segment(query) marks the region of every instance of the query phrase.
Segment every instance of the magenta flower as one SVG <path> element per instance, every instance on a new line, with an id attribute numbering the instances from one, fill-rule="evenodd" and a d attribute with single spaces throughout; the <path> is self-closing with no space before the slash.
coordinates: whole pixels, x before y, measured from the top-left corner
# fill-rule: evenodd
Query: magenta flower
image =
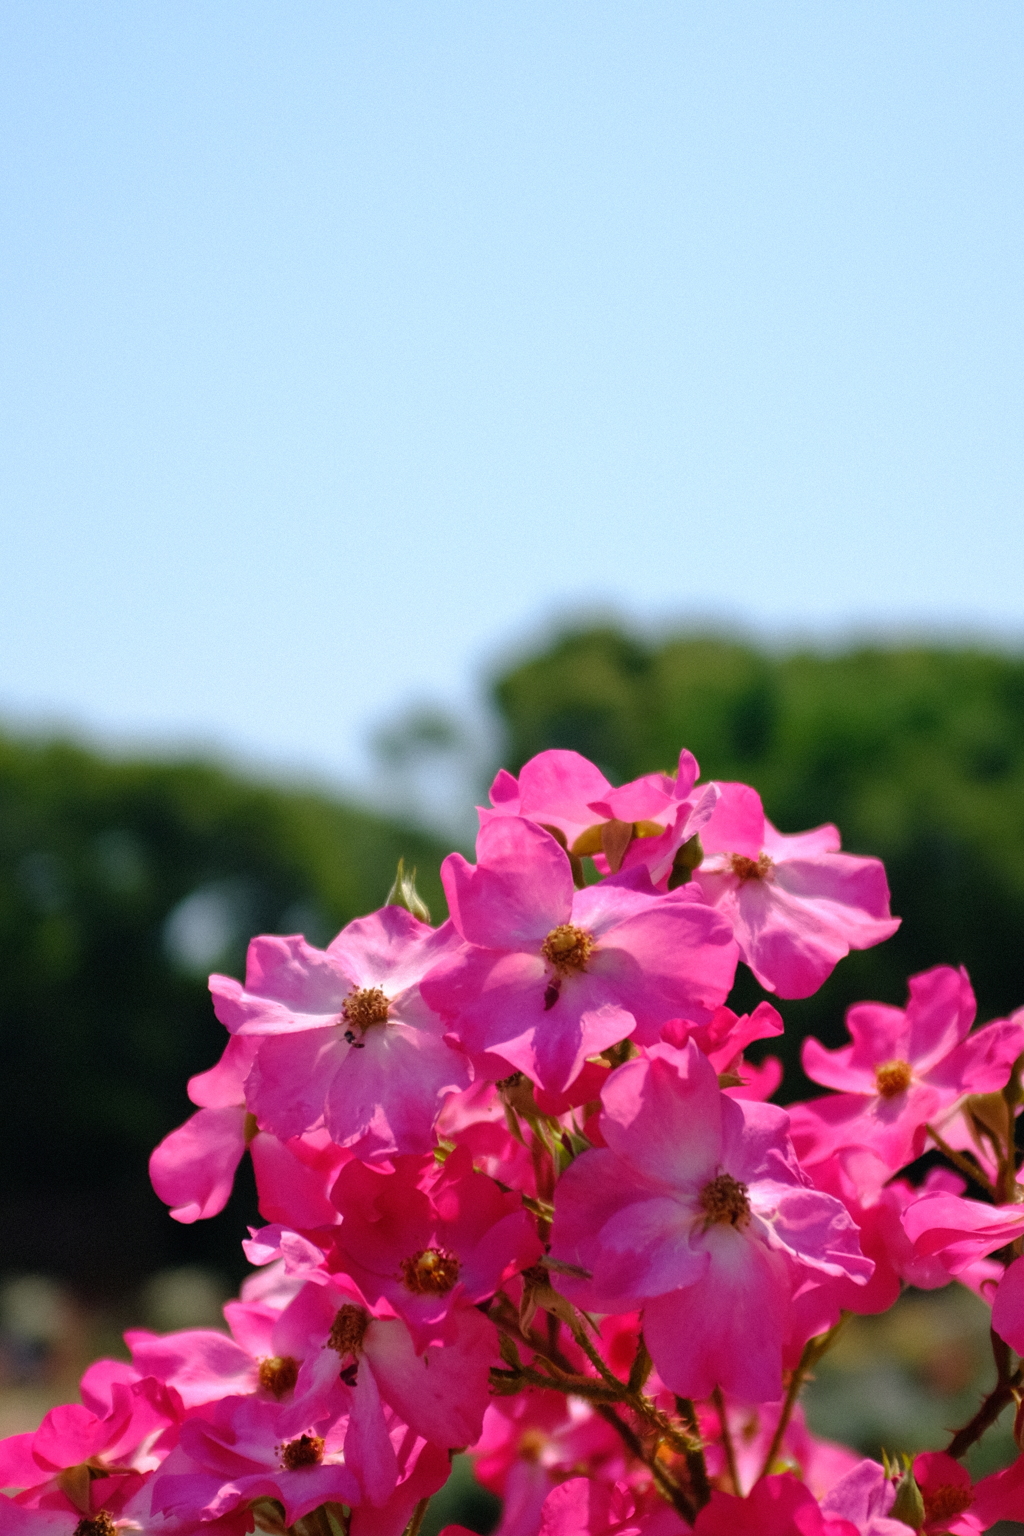
<path id="1" fill-rule="evenodd" d="M 400 907 L 387 907 L 346 927 L 324 952 L 309 946 L 301 936 L 255 938 L 249 947 L 245 988 L 230 978 L 213 976 L 210 983 L 218 1016 L 234 1034 L 259 1037 L 258 1055 L 246 1083 L 246 1103 L 261 1125 L 284 1139 L 302 1134 L 324 1119 L 333 1141 L 366 1159 L 427 1150 L 433 1143 L 432 1127 L 446 1094 L 466 1087 L 470 1074 L 465 1058 L 444 1042 L 444 1023 L 425 1002 L 419 985 L 424 973 L 459 944 L 451 924 L 434 930 Z"/>
<path id="2" fill-rule="evenodd" d="M 786 1133 L 787 1115 L 772 1106 L 729 1099 L 719 1089 L 713 1068 L 692 1040 L 683 1051 L 661 1044 L 612 1073 L 602 1093 L 600 1127 L 607 1148 L 585 1152 L 570 1165 L 556 1189 L 552 1254 L 557 1260 L 589 1271 L 589 1281 L 560 1275 L 560 1288 L 588 1309 L 619 1312 L 643 1306 L 645 1338 L 660 1376 L 672 1390 L 692 1397 L 707 1397 L 717 1385 L 751 1401 L 773 1401 L 781 1395 L 781 1352 L 788 1304 L 796 1285 L 819 1274 L 867 1280 L 874 1266 L 860 1253 L 855 1226 L 840 1201 L 810 1188 L 798 1166 Z"/>
<path id="3" fill-rule="evenodd" d="M 680 1014 L 698 1024 L 706 1022 L 728 992 L 735 970 L 736 950 L 726 923 L 683 891 L 667 895 L 655 894 L 643 870 L 576 891 L 567 855 L 547 832 L 518 816 L 486 821 L 479 834 L 475 867 L 455 853 L 443 862 L 442 875 L 454 925 L 468 943 L 439 962 L 423 982 L 424 997 L 450 1020 L 453 1033 L 470 1053 L 495 1052 L 549 1091 L 561 1091 L 578 1075 L 586 1058 L 632 1034 L 639 1042 L 654 1041 L 663 1022 Z"/>
<path id="4" fill-rule="evenodd" d="M 819 1162 L 841 1147 L 858 1145 L 872 1149 L 894 1172 L 923 1151 L 927 1124 L 945 1119 L 965 1094 L 995 1091 L 1005 1086 L 1013 1062 L 1024 1047 L 1024 1028 L 1010 1021 L 998 1021 L 970 1034 L 977 1005 L 965 970 L 941 965 L 909 979 L 906 1010 L 875 1003 L 860 1003 L 847 1010 L 846 1023 L 853 1044 L 829 1052 L 814 1038 L 805 1039 L 801 1053 L 804 1070 L 811 1079 L 840 1092 L 790 1108 L 794 1139 L 803 1162 Z"/>
<path id="5" fill-rule="evenodd" d="M 342 1215 L 330 1261 L 331 1269 L 350 1274 L 372 1304 L 383 1298 L 408 1324 L 418 1349 L 454 1340 L 458 1309 L 490 1299 L 506 1279 L 535 1262 L 543 1250 L 517 1194 L 503 1192 L 493 1180 L 474 1170 L 468 1148 L 458 1147 L 439 1168 L 433 1157 L 396 1159 L 394 1173 L 385 1173 L 354 1160 L 342 1171 L 332 1196 Z"/>
<path id="6" fill-rule="evenodd" d="M 894 933 L 901 920 L 890 917 L 888 884 L 880 860 L 839 853 L 839 832 L 830 824 L 793 837 L 778 833 L 765 816 L 759 795 L 744 784 L 719 784 L 721 796 L 701 834 L 706 859 L 693 876 L 707 902 L 729 919 L 740 947 L 740 955 L 763 986 L 785 998 L 804 998 L 818 989 L 848 950 L 872 947 Z"/>
<path id="7" fill-rule="evenodd" d="M 585 1469 L 587 1477 L 608 1484 L 625 1478 L 626 1466 L 621 1440 L 588 1402 L 531 1386 L 514 1397 L 494 1398 L 485 1416 L 482 1435 L 472 1447 L 476 1480 L 503 1500 L 501 1536 L 536 1536 L 543 1504 L 552 1488 Z"/>
<path id="8" fill-rule="evenodd" d="M 158 1467 L 176 1442 L 182 1402 L 157 1379 L 140 1377 L 127 1366 L 115 1367 L 114 1377 L 104 1382 L 100 1399 L 90 1395 L 90 1403 L 59 1405 L 48 1412 L 37 1430 L 0 1440 L 0 1486 L 22 1489 L 18 1502 L 73 1507 L 85 1518 L 101 1509 L 119 1515 L 141 1490 L 146 1476 Z"/>
<path id="9" fill-rule="evenodd" d="M 989 1527 L 990 1521 L 980 1519 L 974 1506 L 976 1493 L 970 1473 L 953 1458 L 941 1451 L 918 1454 L 913 1463 L 914 1475 L 921 1492 L 925 1511 L 925 1521 L 921 1529 L 925 1536 L 976 1536 Z"/>
<path id="10" fill-rule="evenodd" d="M 686 1536 L 689 1528 L 675 1512 L 659 1498 L 650 1486 L 641 1491 L 625 1482 L 600 1482 L 578 1475 L 552 1489 L 545 1499 L 541 1512 L 538 1536 Z"/>
<path id="11" fill-rule="evenodd" d="M 827 1519 L 807 1487 L 790 1473 L 769 1475 L 756 1483 L 745 1499 L 715 1489 L 709 1502 L 698 1514 L 693 1529 L 696 1536 L 858 1536 L 858 1528 L 844 1519 Z M 899 1529 L 894 1522 L 885 1522 L 893 1526 L 893 1536 Z"/>
<path id="12" fill-rule="evenodd" d="M 693 791 L 699 771 L 696 759 L 686 750 L 681 751 L 676 775 L 651 773 L 615 789 L 591 762 L 572 751 L 550 750 L 538 754 L 522 767 L 518 780 L 502 769 L 489 791 L 493 809 L 480 808 L 481 825 L 496 816 L 520 816 L 555 832 L 576 855 L 591 855 L 602 875 L 640 866 L 646 867 L 657 886 L 668 880 L 678 848 L 705 825 L 719 797 L 718 785 L 708 785 Z"/>
<path id="13" fill-rule="evenodd" d="M 906 1209 L 902 1223 L 918 1257 L 940 1261 L 950 1274 L 968 1283 L 972 1271 L 977 1271 L 979 1261 L 1024 1235 L 1024 1204 L 1018 1202 L 994 1206 L 948 1194 L 924 1195 Z M 985 1290 L 992 1304 L 992 1329 L 1019 1353 L 1024 1352 L 1024 1258 L 1017 1257 L 1002 1273 L 997 1267 Z M 1024 1187 L 1018 1185 L 1018 1194 L 1024 1193 Z"/>
<path id="14" fill-rule="evenodd" d="M 328 1424 L 310 1424 L 302 1433 L 291 1433 L 284 1423 L 285 1410 L 277 1404 L 250 1396 L 221 1398 L 183 1424 L 179 1446 L 164 1463 L 152 1485 L 153 1510 L 184 1522 L 210 1522 L 247 1507 L 258 1498 L 276 1499 L 284 1506 L 287 1523 L 291 1524 L 327 1500 L 359 1505 L 364 1495 L 355 1472 L 346 1465 L 343 1446 L 348 1424 L 345 1417 Z"/>

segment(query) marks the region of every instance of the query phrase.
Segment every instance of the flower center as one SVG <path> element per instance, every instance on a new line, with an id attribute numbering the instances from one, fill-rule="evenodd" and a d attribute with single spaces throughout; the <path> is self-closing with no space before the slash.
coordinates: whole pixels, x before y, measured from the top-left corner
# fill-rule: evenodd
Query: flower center
<path id="1" fill-rule="evenodd" d="M 952 1484 L 944 1484 L 930 1491 L 921 1490 L 925 1509 L 926 1522 L 945 1521 L 966 1511 L 973 1503 L 972 1491 L 968 1488 Z"/>
<path id="2" fill-rule="evenodd" d="M 389 1015 L 389 1000 L 379 987 L 356 990 L 344 1000 L 341 1011 L 344 1021 L 348 1027 L 347 1033 L 363 1033 L 374 1025 L 387 1023 Z"/>
<path id="3" fill-rule="evenodd" d="M 527 1462 L 536 1463 L 540 1458 L 548 1443 L 548 1436 L 542 1431 L 533 1427 L 524 1432 L 520 1439 L 518 1448 L 520 1457 Z"/>
<path id="4" fill-rule="evenodd" d="M 909 1063 L 898 1059 L 893 1059 L 877 1066 L 875 1070 L 877 1090 L 880 1096 L 887 1099 L 898 1096 L 909 1087 L 912 1079 L 912 1069 Z"/>
<path id="5" fill-rule="evenodd" d="M 746 1227 L 750 1217 L 750 1209 L 747 1186 L 727 1173 L 720 1173 L 700 1191 L 699 1204 L 705 1215 L 705 1228 L 715 1224 L 726 1224 L 735 1227 Z"/>
<path id="6" fill-rule="evenodd" d="M 116 1528 L 112 1518 L 107 1511 L 102 1510 L 93 1516 L 82 1518 L 77 1524 L 74 1530 L 73 1536 L 117 1536 Z"/>
<path id="7" fill-rule="evenodd" d="M 427 1248 L 401 1262 L 402 1279 L 407 1288 L 416 1294 L 447 1294 L 457 1282 L 460 1266 L 457 1258 L 437 1248 Z"/>
<path id="8" fill-rule="evenodd" d="M 324 1453 L 324 1439 L 318 1436 L 305 1433 L 281 1446 L 281 1464 L 284 1469 L 292 1471 L 318 1465 L 322 1462 Z"/>
<path id="9" fill-rule="evenodd" d="M 756 860 L 744 855 L 734 853 L 729 856 L 729 865 L 733 874 L 742 882 L 752 879 L 764 880 L 769 877 L 774 866 L 771 857 L 762 851 Z"/>
<path id="10" fill-rule="evenodd" d="M 365 1310 L 357 1305 L 345 1304 L 339 1309 L 333 1324 L 327 1341 L 328 1347 L 335 1351 L 341 1358 L 358 1353 L 361 1348 L 370 1319 Z"/>
<path id="11" fill-rule="evenodd" d="M 259 1386 L 270 1393 L 279 1400 L 295 1386 L 299 1370 L 298 1362 L 292 1357 L 267 1357 L 260 1362 L 258 1376 Z"/>
<path id="12" fill-rule="evenodd" d="M 541 947 L 542 953 L 561 975 L 573 970 L 583 970 L 593 950 L 595 941 L 592 934 L 571 924 L 561 924 L 550 930 Z"/>

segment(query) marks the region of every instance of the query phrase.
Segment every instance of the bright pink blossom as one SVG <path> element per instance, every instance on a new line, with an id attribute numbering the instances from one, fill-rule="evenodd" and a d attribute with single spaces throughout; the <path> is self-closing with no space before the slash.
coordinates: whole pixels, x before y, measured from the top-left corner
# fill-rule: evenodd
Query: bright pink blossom
<path id="1" fill-rule="evenodd" d="M 746 1499 L 715 1490 L 710 1501 L 698 1514 L 694 1526 L 695 1536 L 858 1536 L 857 1527 L 843 1519 L 826 1519 L 817 1502 L 804 1484 L 790 1473 L 767 1476 L 755 1484 Z"/>
<path id="2" fill-rule="evenodd" d="M 542 1505 L 552 1489 L 571 1475 L 585 1471 L 588 1478 L 609 1482 L 625 1478 L 626 1468 L 622 1440 L 587 1402 L 530 1386 L 513 1397 L 494 1399 L 485 1416 L 482 1434 L 473 1448 L 476 1480 L 504 1501 L 498 1536 L 536 1536 Z"/>
<path id="3" fill-rule="evenodd" d="M 692 1041 L 683 1052 L 663 1044 L 614 1071 L 603 1091 L 600 1127 L 607 1147 L 583 1153 L 567 1169 L 556 1190 L 552 1256 L 588 1272 L 589 1281 L 560 1275 L 560 1289 L 584 1306 L 601 1312 L 644 1308 L 644 1335 L 660 1375 L 670 1388 L 687 1396 L 706 1397 L 717 1386 L 753 1401 L 773 1401 L 781 1395 L 781 1349 L 786 1309 L 796 1285 L 815 1273 L 867 1280 L 873 1266 L 860 1252 L 854 1224 L 838 1200 L 812 1189 L 800 1172 L 786 1134 L 787 1116 L 773 1106 L 732 1100 L 719 1091 L 714 1069 Z"/>
<path id="4" fill-rule="evenodd" d="M 469 1052 L 494 1051 L 550 1091 L 562 1090 L 577 1076 L 586 1058 L 632 1034 L 640 1042 L 656 1040 L 661 1024 L 678 1015 L 702 1024 L 724 999 L 734 975 L 736 951 L 726 924 L 682 891 L 657 895 L 642 870 L 576 892 L 568 858 L 553 837 L 529 821 L 511 816 L 486 822 L 478 836 L 476 866 L 453 853 L 441 868 L 454 925 L 468 943 L 439 963 L 422 984 L 427 1000 L 450 1019 L 453 1032 Z"/>
<path id="5" fill-rule="evenodd" d="M 676 774 L 651 773 L 616 789 L 590 761 L 571 751 L 548 750 L 526 762 L 517 779 L 501 769 L 489 791 L 493 809 L 479 808 L 481 825 L 498 816 L 520 816 L 558 833 L 570 850 L 584 833 L 590 834 L 595 865 L 602 875 L 644 865 L 656 886 L 668 881 L 677 849 L 704 826 L 718 798 L 717 785 L 693 790 L 699 770 L 695 757 L 687 751 L 681 751 Z"/>
<path id="6" fill-rule="evenodd" d="M 840 841 L 836 828 L 828 825 L 793 837 L 778 833 L 765 816 L 759 795 L 746 785 L 720 784 L 721 797 L 701 835 L 706 858 L 693 877 L 705 899 L 731 922 L 743 959 L 763 986 L 785 998 L 802 998 L 814 993 L 849 950 L 871 947 L 893 934 L 900 923 L 889 914 L 889 892 L 881 861 L 839 853 Z"/>
<path id="7" fill-rule="evenodd" d="M 878 1003 L 859 1003 L 847 1010 L 846 1023 L 853 1044 L 829 1052 L 814 1038 L 804 1040 L 801 1061 L 810 1079 L 840 1091 L 791 1108 L 794 1140 L 804 1163 L 819 1162 L 841 1147 L 862 1146 L 872 1149 L 893 1173 L 924 1150 L 927 1123 L 941 1124 L 965 1094 L 995 1091 L 1005 1086 L 1012 1063 L 1024 1047 L 1024 1030 L 1010 1021 L 998 1021 L 969 1034 L 977 1005 L 965 970 L 941 965 L 909 978 L 906 1010 Z"/>
<path id="8" fill-rule="evenodd" d="M 342 1171 L 332 1196 L 342 1215 L 330 1259 L 330 1268 L 350 1275 L 373 1304 L 384 1297 L 410 1327 L 418 1349 L 452 1340 L 457 1326 L 456 1310 L 488 1300 L 505 1280 L 536 1261 L 542 1251 L 536 1232 L 517 1194 L 503 1192 L 493 1180 L 474 1170 L 468 1148 L 458 1147 L 439 1167 L 433 1157 L 396 1159 L 393 1173 L 354 1161 Z"/>
<path id="9" fill-rule="evenodd" d="M 73 1507 L 84 1517 L 103 1509 L 118 1515 L 139 1493 L 148 1474 L 158 1467 L 175 1443 L 182 1411 L 181 1399 L 154 1378 L 114 1379 L 115 1375 L 132 1378 L 136 1374 L 124 1365 L 100 1385 L 101 1399 L 55 1407 L 45 1416 L 37 1431 L 0 1440 L 0 1486 L 23 1489 L 18 1502 Z"/>
<path id="10" fill-rule="evenodd" d="M 895 1487 L 882 1466 L 865 1458 L 848 1471 L 821 1500 L 822 1513 L 829 1519 L 849 1522 L 860 1536 L 905 1536 L 908 1528 L 904 1522 L 890 1517 L 896 1494 Z"/>
<path id="11" fill-rule="evenodd" d="M 299 1434 L 285 1426 L 286 1408 L 253 1397 L 223 1397 L 184 1423 L 178 1449 L 169 1457 L 152 1483 L 153 1510 L 185 1522 L 211 1521 L 264 1497 L 281 1501 L 289 1525 L 327 1500 L 359 1505 L 364 1495 L 355 1471 L 346 1465 L 343 1446 L 348 1426 L 347 1418 L 324 1424 L 310 1424 Z"/>
<path id="12" fill-rule="evenodd" d="M 426 1150 L 432 1143 L 432 1128 L 446 1094 L 466 1087 L 470 1076 L 465 1058 L 444 1043 L 444 1024 L 424 1000 L 419 986 L 424 973 L 460 942 L 450 923 L 434 930 L 402 908 L 390 906 L 348 925 L 323 952 L 312 947 L 300 936 L 256 938 L 249 946 L 245 987 L 227 977 L 210 978 L 218 1016 L 234 1034 L 259 1037 L 259 1051 L 246 1083 L 246 1102 L 260 1124 L 284 1139 L 309 1131 L 324 1118 L 333 1141 L 367 1159 Z"/>
<path id="13" fill-rule="evenodd" d="M 230 1196 L 237 1167 L 246 1148 L 251 1154 L 261 1211 L 268 1221 L 282 1220 L 301 1228 L 335 1224 L 337 1217 L 327 1194 L 341 1165 L 352 1155 L 332 1144 L 323 1128 L 285 1142 L 260 1129 L 245 1105 L 244 1085 L 259 1047 L 258 1037 L 231 1036 L 219 1064 L 189 1081 L 189 1095 L 200 1107 L 197 1113 L 163 1139 L 150 1157 L 150 1177 L 157 1195 L 172 1207 L 171 1217 L 186 1224 L 219 1214 Z"/>
<path id="14" fill-rule="evenodd" d="M 643 1493 L 626 1483 L 597 1482 L 584 1477 L 576 1477 L 562 1483 L 548 1494 L 542 1509 L 538 1536 L 683 1536 L 688 1529 L 679 1516 L 652 1491 Z"/>
<path id="15" fill-rule="evenodd" d="M 989 1520 L 982 1521 L 974 1508 L 975 1492 L 971 1475 L 959 1462 L 941 1451 L 918 1454 L 913 1463 L 913 1472 L 921 1492 L 925 1508 L 925 1522 L 921 1529 L 926 1536 L 974 1536 L 987 1528 Z"/>

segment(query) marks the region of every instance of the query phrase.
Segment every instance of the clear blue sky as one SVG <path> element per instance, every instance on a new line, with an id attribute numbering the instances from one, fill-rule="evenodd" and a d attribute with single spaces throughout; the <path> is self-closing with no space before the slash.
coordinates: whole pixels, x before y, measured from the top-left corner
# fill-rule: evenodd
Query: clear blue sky
<path id="1" fill-rule="evenodd" d="M 368 727 L 413 697 L 464 697 L 487 659 L 560 613 L 602 602 L 642 620 L 701 615 L 740 620 L 769 634 L 873 625 L 971 626 L 1018 644 L 1024 637 L 1022 270 L 1024 215 L 1024 6 L 1014 3 L 609 4 L 535 0 L 416 3 L 64 3 L 12 0 L 0 14 L 0 713 L 67 720 L 115 736 L 205 739 L 263 760 L 356 775 Z"/>

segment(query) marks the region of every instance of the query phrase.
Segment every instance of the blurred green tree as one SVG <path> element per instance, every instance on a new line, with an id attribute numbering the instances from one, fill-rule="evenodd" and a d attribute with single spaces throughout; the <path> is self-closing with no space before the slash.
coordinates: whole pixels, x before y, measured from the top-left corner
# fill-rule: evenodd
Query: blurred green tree
<path id="1" fill-rule="evenodd" d="M 171 1222 L 148 1186 L 146 1163 L 154 1143 L 192 1111 L 185 1094 L 186 1078 L 216 1061 L 227 1036 L 210 1007 L 205 974 L 215 968 L 242 975 L 246 941 L 254 931 L 300 932 L 323 944 L 347 921 L 382 904 L 401 856 L 420 869 L 420 889 L 435 912 L 444 911 L 437 871 L 444 849 L 423 835 L 311 792 L 270 787 L 203 763 L 116 762 L 66 742 L 33 743 L 0 737 L 0 1021 L 4 1089 L 0 1133 L 0 1218 L 5 1236 L 3 1268 L 45 1268 L 106 1291 L 134 1280 L 161 1264 L 202 1260 L 235 1274 L 242 1263 L 238 1242 L 244 1217 L 255 1212 L 247 1184 L 224 1216 L 188 1229 Z"/>

